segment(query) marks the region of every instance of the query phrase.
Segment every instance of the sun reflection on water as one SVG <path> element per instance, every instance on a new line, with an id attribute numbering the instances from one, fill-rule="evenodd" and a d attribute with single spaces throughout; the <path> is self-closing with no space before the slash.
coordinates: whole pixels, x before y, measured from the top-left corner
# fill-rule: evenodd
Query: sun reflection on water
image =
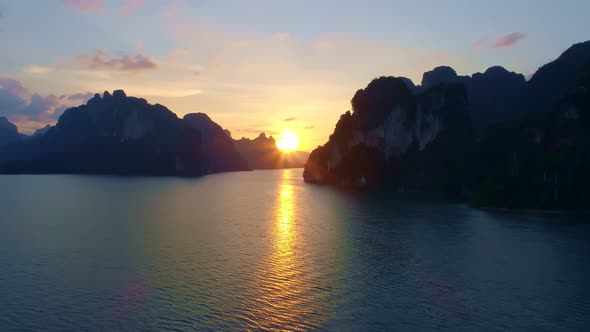
<path id="1" fill-rule="evenodd" d="M 270 252 L 267 258 L 262 262 L 260 271 L 255 284 L 257 296 L 249 306 L 246 319 L 250 327 L 257 330 L 272 330 L 288 326 L 290 330 L 307 330 L 318 325 L 310 320 L 309 316 L 313 308 L 313 298 L 309 296 L 312 275 L 311 271 L 306 271 L 305 256 L 301 249 L 300 236 L 297 231 L 296 195 L 294 186 L 289 183 L 289 169 L 284 172 L 284 180 L 279 184 L 273 220 L 270 231 L 271 241 Z"/>
<path id="2" fill-rule="evenodd" d="M 293 258 L 289 255 L 293 243 L 294 231 L 294 225 L 293 225 L 295 217 L 294 208 L 294 194 L 292 185 L 288 184 L 282 184 L 280 193 L 279 204 L 277 214 L 275 246 L 276 244 L 275 253 L 288 259 Z"/>

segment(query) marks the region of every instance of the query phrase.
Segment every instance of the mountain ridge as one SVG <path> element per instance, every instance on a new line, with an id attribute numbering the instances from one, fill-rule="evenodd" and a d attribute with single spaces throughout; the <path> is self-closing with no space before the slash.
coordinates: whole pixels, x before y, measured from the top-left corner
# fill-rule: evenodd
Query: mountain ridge
<path id="1" fill-rule="evenodd" d="M 402 191 L 434 192 L 461 197 L 476 206 L 503 207 L 525 209 L 579 209 L 590 203 L 590 194 L 586 188 L 590 186 L 590 124 L 590 85 L 590 41 L 573 45 L 556 60 L 544 66 L 527 83 L 523 76 L 496 66 L 470 76 L 460 76 L 450 67 L 440 66 L 424 74 L 422 85 L 416 86 L 405 77 L 379 77 L 370 82 L 366 88 L 357 91 L 351 101 L 352 110 L 341 115 L 327 143 L 313 150 L 306 163 L 303 176 L 307 182 L 358 187 L 391 185 Z M 546 86 L 555 88 L 549 93 L 544 90 Z"/>
<path id="2" fill-rule="evenodd" d="M 181 119 L 163 105 L 157 104 L 149 104 L 145 99 L 126 96 L 124 90 L 115 90 L 112 94 L 105 91 L 102 97 L 97 94 L 84 105 L 70 108 L 64 111 L 55 126 L 47 128 L 37 134 L 5 146 L 0 150 L 0 173 L 35 173 L 102 174 L 189 176 L 195 176 L 226 171 L 249 170 L 245 162 L 235 149 L 230 139 L 225 136 L 223 129 L 205 115 L 188 115 Z"/>

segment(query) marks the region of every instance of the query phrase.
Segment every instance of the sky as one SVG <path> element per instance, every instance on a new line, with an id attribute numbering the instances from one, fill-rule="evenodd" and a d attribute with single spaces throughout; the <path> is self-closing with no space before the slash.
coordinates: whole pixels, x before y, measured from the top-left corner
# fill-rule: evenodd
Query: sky
<path id="1" fill-rule="evenodd" d="M 179 116 L 195 112 L 204 112 L 223 127 L 231 131 L 234 138 L 255 137 L 261 132 L 276 136 L 285 131 L 292 131 L 300 137 L 300 149 L 310 150 L 326 141 L 340 115 L 350 109 L 350 101 L 356 90 L 364 87 L 375 77 L 386 75 L 409 77 L 418 85 L 423 73 L 439 65 L 449 65 L 462 75 L 485 71 L 489 66 L 500 65 L 512 71 L 531 76 L 539 66 L 553 60 L 572 44 L 590 39 L 590 0 L 553 1 L 537 0 L 504 1 L 453 0 L 445 1 L 369 0 L 361 1 L 175 0 L 0 0 L 0 114 L 18 125 L 21 132 L 29 133 L 48 124 L 54 124 L 65 108 L 84 103 L 96 92 L 124 89 L 127 94 L 165 105 Z"/>

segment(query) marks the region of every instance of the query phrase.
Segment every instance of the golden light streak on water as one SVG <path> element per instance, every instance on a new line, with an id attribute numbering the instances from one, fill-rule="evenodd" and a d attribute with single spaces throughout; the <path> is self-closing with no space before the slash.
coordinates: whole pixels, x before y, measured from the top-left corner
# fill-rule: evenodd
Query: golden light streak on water
<path id="1" fill-rule="evenodd" d="M 307 330 L 318 325 L 318 322 L 310 322 L 309 315 L 313 310 L 313 297 L 309 295 L 312 285 L 313 271 L 306 271 L 305 256 L 301 249 L 300 236 L 297 231 L 296 194 L 293 185 L 287 182 L 288 172 L 286 169 L 285 179 L 279 186 L 271 233 L 272 239 L 269 257 L 265 259 L 259 276 L 256 281 L 257 292 L 258 296 L 249 309 L 250 313 L 248 319 L 251 328 L 256 329 L 269 330 L 288 327 L 289 330 Z"/>

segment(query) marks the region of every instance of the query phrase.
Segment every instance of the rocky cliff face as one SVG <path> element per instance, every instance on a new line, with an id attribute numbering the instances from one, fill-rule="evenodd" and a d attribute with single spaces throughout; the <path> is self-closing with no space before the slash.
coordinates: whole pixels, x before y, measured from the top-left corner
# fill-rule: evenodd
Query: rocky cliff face
<path id="1" fill-rule="evenodd" d="M 106 91 L 102 97 L 97 94 L 84 105 L 68 109 L 62 115 L 56 125 L 40 135 L 36 135 L 25 141 L 6 146 L 0 153 L 0 171 L 6 173 L 70 173 L 192 176 L 230 170 L 248 169 L 236 151 L 231 149 L 213 153 L 212 150 L 220 144 L 217 136 L 210 138 L 214 124 L 210 119 L 199 121 L 200 115 L 182 120 L 164 106 L 157 104 L 152 106 L 144 99 L 129 97 L 120 89 L 111 94 Z"/>
<path id="2" fill-rule="evenodd" d="M 382 77 L 373 81 L 364 89 L 358 91 L 352 99 L 353 112 L 343 114 L 337 124 L 334 132 L 327 143 L 313 151 L 305 166 L 304 179 L 309 182 L 328 183 L 359 186 L 381 184 L 391 182 L 401 184 L 409 190 L 419 189 L 412 183 L 405 180 L 409 177 L 422 173 L 427 177 L 436 176 L 428 165 L 420 165 L 423 155 L 436 156 L 431 162 L 442 162 L 462 152 L 464 147 L 472 141 L 472 132 L 465 89 L 459 85 L 437 85 L 418 95 L 414 95 L 403 80 L 395 77 Z M 423 190 L 437 190 L 438 188 L 426 188 L 428 183 L 419 183 Z M 439 178 L 432 186 L 444 186 Z"/>

